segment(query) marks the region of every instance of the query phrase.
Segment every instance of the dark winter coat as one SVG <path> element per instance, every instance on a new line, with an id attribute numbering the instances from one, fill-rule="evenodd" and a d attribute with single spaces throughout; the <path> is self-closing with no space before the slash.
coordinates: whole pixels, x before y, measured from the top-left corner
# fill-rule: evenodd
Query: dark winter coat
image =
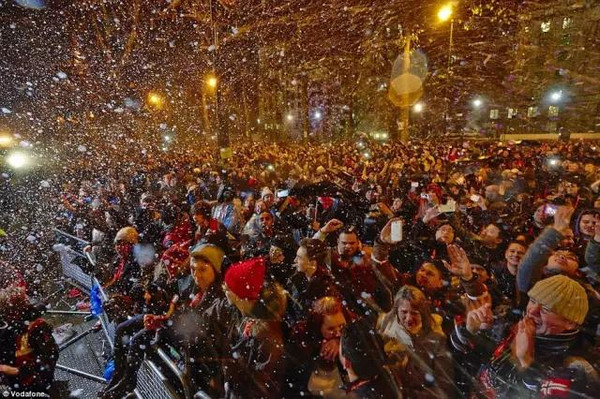
<path id="1" fill-rule="evenodd" d="M 402 398 L 401 394 L 392 386 L 387 382 L 388 380 L 379 375 L 374 378 L 369 380 L 358 380 L 349 385 L 347 392 L 348 392 L 348 399 L 387 399 Z"/>
<path id="2" fill-rule="evenodd" d="M 493 283 L 488 284 L 489 289 L 494 305 L 505 304 L 512 306 L 517 306 L 517 288 L 516 275 L 512 275 L 508 269 L 506 261 L 499 262 L 493 263 L 490 268 L 493 278 Z"/>
<path id="3" fill-rule="evenodd" d="M 304 273 L 298 272 L 293 275 L 288 281 L 286 286 L 292 299 L 288 306 L 287 319 L 289 323 L 293 324 L 298 321 L 306 319 L 314 301 L 325 296 L 335 296 L 339 297 L 339 293 L 337 292 L 333 278 L 323 266 L 319 266 L 310 280 Z"/>
<path id="4" fill-rule="evenodd" d="M 132 252 L 127 259 L 117 258 L 119 259 L 113 263 L 113 277 L 114 283 L 110 286 L 109 291 L 112 293 L 116 293 L 127 296 L 130 295 L 135 284 L 134 280 L 139 279 L 141 271 L 139 266 L 135 259 L 135 258 Z"/>
<path id="5" fill-rule="evenodd" d="M 232 347 L 233 360 L 224 371 L 225 377 L 225 399 L 244 398 L 281 398 L 285 374 L 285 367 L 284 344 L 280 321 L 270 321 L 254 319 L 248 319 L 242 324 L 239 338 Z"/>
<path id="6" fill-rule="evenodd" d="M 154 220 L 154 211 L 144 208 L 138 207 L 134 216 L 134 225 L 139 233 L 140 235 L 140 242 L 149 243 L 155 246 L 155 248 L 161 248 L 161 243 L 164 232 L 163 233 L 164 226 L 160 220 Z"/>
<path id="7" fill-rule="evenodd" d="M 19 369 L 19 374 L 14 376 L 4 375 L 8 385 L 14 391 L 20 392 L 27 391 L 48 393 L 54 378 L 54 372 L 59 353 L 58 347 L 52 335 L 52 328 L 44 319 L 34 317 L 26 317 L 26 324 L 11 325 L 2 342 L 2 352 L 10 354 L 9 359 L 3 359 L 0 363 L 7 364 Z M 26 313 L 34 314 L 33 310 Z"/>
<path id="8" fill-rule="evenodd" d="M 475 352 L 479 356 L 471 356 L 472 361 L 479 361 L 482 366 L 478 375 L 475 391 L 480 397 L 509 398 L 562 397 L 595 397 L 600 388 L 597 369 L 598 365 L 597 360 L 585 345 L 578 330 L 556 335 L 535 336 L 535 361 L 531 366 L 523 370 L 518 367 L 513 359 L 511 348 L 514 337 L 514 330 L 497 347 L 488 336 L 481 333 L 472 336 L 465 327 L 457 326 L 451 340 L 453 346 L 462 353 Z"/>
<path id="9" fill-rule="evenodd" d="M 184 347 L 189 351 L 189 359 L 194 359 L 186 364 L 189 369 L 194 387 L 210 391 L 209 385 L 211 380 L 217 381 L 217 386 L 222 384 L 222 368 L 227 366 L 232 360 L 231 345 L 236 336 L 235 327 L 239 322 L 240 315 L 236 308 L 229 303 L 223 291 L 221 281 L 215 281 L 199 301 L 194 301 L 173 320 L 173 333 L 185 343 Z"/>
<path id="10" fill-rule="evenodd" d="M 346 301 L 346 305 L 349 310 L 358 315 L 371 317 L 381 311 L 388 312 L 392 306 L 392 295 L 389 289 L 385 285 L 377 276 L 374 270 L 370 259 L 367 258 L 361 253 L 349 260 L 341 258 L 336 249 L 331 251 L 331 262 L 330 269 L 337 289 L 341 294 L 342 298 Z"/>

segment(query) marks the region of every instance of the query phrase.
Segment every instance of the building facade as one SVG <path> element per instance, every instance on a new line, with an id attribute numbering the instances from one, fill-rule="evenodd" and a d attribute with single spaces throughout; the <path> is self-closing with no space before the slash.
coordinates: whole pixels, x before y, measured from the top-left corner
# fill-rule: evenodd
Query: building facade
<path id="1" fill-rule="evenodd" d="M 519 32 L 516 38 L 514 74 L 508 77 L 508 84 L 513 92 L 514 104 L 506 104 L 506 109 L 497 111 L 499 115 L 490 113 L 490 119 L 502 117 L 506 119 L 507 132 L 525 133 L 530 132 L 573 133 L 600 132 L 600 2 L 596 0 L 546 0 L 542 1 L 530 1 L 523 4 L 519 19 Z"/>

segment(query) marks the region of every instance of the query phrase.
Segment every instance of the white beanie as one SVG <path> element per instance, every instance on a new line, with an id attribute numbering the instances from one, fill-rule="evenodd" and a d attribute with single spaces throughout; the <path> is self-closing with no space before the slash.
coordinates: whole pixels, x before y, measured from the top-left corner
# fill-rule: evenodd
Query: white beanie
<path id="1" fill-rule="evenodd" d="M 261 199 L 268 195 L 274 195 L 274 194 L 268 187 L 264 187 L 261 192 Z"/>

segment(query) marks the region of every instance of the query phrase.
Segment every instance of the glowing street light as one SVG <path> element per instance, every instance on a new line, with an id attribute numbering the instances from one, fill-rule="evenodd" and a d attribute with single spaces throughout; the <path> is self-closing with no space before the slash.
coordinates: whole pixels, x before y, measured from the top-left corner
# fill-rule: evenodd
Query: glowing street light
<path id="1" fill-rule="evenodd" d="M 422 103 L 418 102 L 420 103 L 415 104 L 413 108 L 413 111 L 417 113 L 421 113 L 422 112 L 424 107 Z"/>
<path id="2" fill-rule="evenodd" d="M 151 91 L 148 95 L 147 99 L 148 103 L 149 104 L 157 108 L 161 108 L 163 103 L 163 99 L 161 95 L 157 93 Z"/>
<path id="3" fill-rule="evenodd" d="M 472 103 L 475 108 L 479 108 L 482 104 L 483 103 L 481 99 L 474 99 Z"/>
<path id="4" fill-rule="evenodd" d="M 10 154 L 9 154 L 6 160 L 9 166 L 15 169 L 19 169 L 24 167 L 26 166 L 28 162 L 28 158 L 27 157 L 24 153 L 19 152 L 15 152 Z"/>
<path id="5" fill-rule="evenodd" d="M 13 143 L 13 137 L 7 134 L 0 134 L 0 147 L 10 147 Z"/>
<path id="6" fill-rule="evenodd" d="M 450 20 L 452 17 L 453 11 L 452 6 L 451 4 L 447 4 L 442 7 L 438 12 L 437 16 L 440 21 L 444 22 Z"/>
<path id="7" fill-rule="evenodd" d="M 206 82 L 209 88 L 213 89 L 217 89 L 216 88 L 218 84 L 218 80 L 216 76 L 212 75 L 207 78 Z"/>
<path id="8" fill-rule="evenodd" d="M 550 98 L 553 102 L 557 102 L 561 100 L 562 96 L 562 91 L 558 91 L 551 93 Z"/>
<path id="9" fill-rule="evenodd" d="M 289 112 L 286 116 L 287 121 L 290 122 L 294 120 L 294 116 L 290 113 Z"/>
<path id="10" fill-rule="evenodd" d="M 314 116 L 315 119 L 320 120 L 322 118 L 322 114 L 319 110 L 315 111 Z"/>

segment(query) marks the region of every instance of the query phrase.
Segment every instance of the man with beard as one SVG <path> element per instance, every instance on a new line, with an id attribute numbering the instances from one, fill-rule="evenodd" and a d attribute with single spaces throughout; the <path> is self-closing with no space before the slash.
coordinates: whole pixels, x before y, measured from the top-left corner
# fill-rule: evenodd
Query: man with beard
<path id="1" fill-rule="evenodd" d="M 291 264 L 297 247 L 295 242 L 290 234 L 277 230 L 274 225 L 274 219 L 272 215 L 269 211 L 265 210 L 260 213 L 258 217 L 258 234 L 250 237 L 246 236 L 242 236 L 242 257 L 247 258 L 269 254 L 271 247 L 274 246 L 281 249 L 287 263 Z"/>
<path id="2" fill-rule="evenodd" d="M 330 268 L 336 287 L 347 304 L 349 310 L 361 316 L 373 316 L 382 311 L 386 312 L 390 310 L 392 305 L 392 296 L 390 291 L 376 274 L 374 266 L 370 256 L 363 251 L 356 231 L 352 226 L 342 230 L 338 237 L 336 248 L 330 248 Z M 314 238 L 324 240 L 326 235 L 342 228 L 344 223 L 333 218 L 315 234 Z"/>

